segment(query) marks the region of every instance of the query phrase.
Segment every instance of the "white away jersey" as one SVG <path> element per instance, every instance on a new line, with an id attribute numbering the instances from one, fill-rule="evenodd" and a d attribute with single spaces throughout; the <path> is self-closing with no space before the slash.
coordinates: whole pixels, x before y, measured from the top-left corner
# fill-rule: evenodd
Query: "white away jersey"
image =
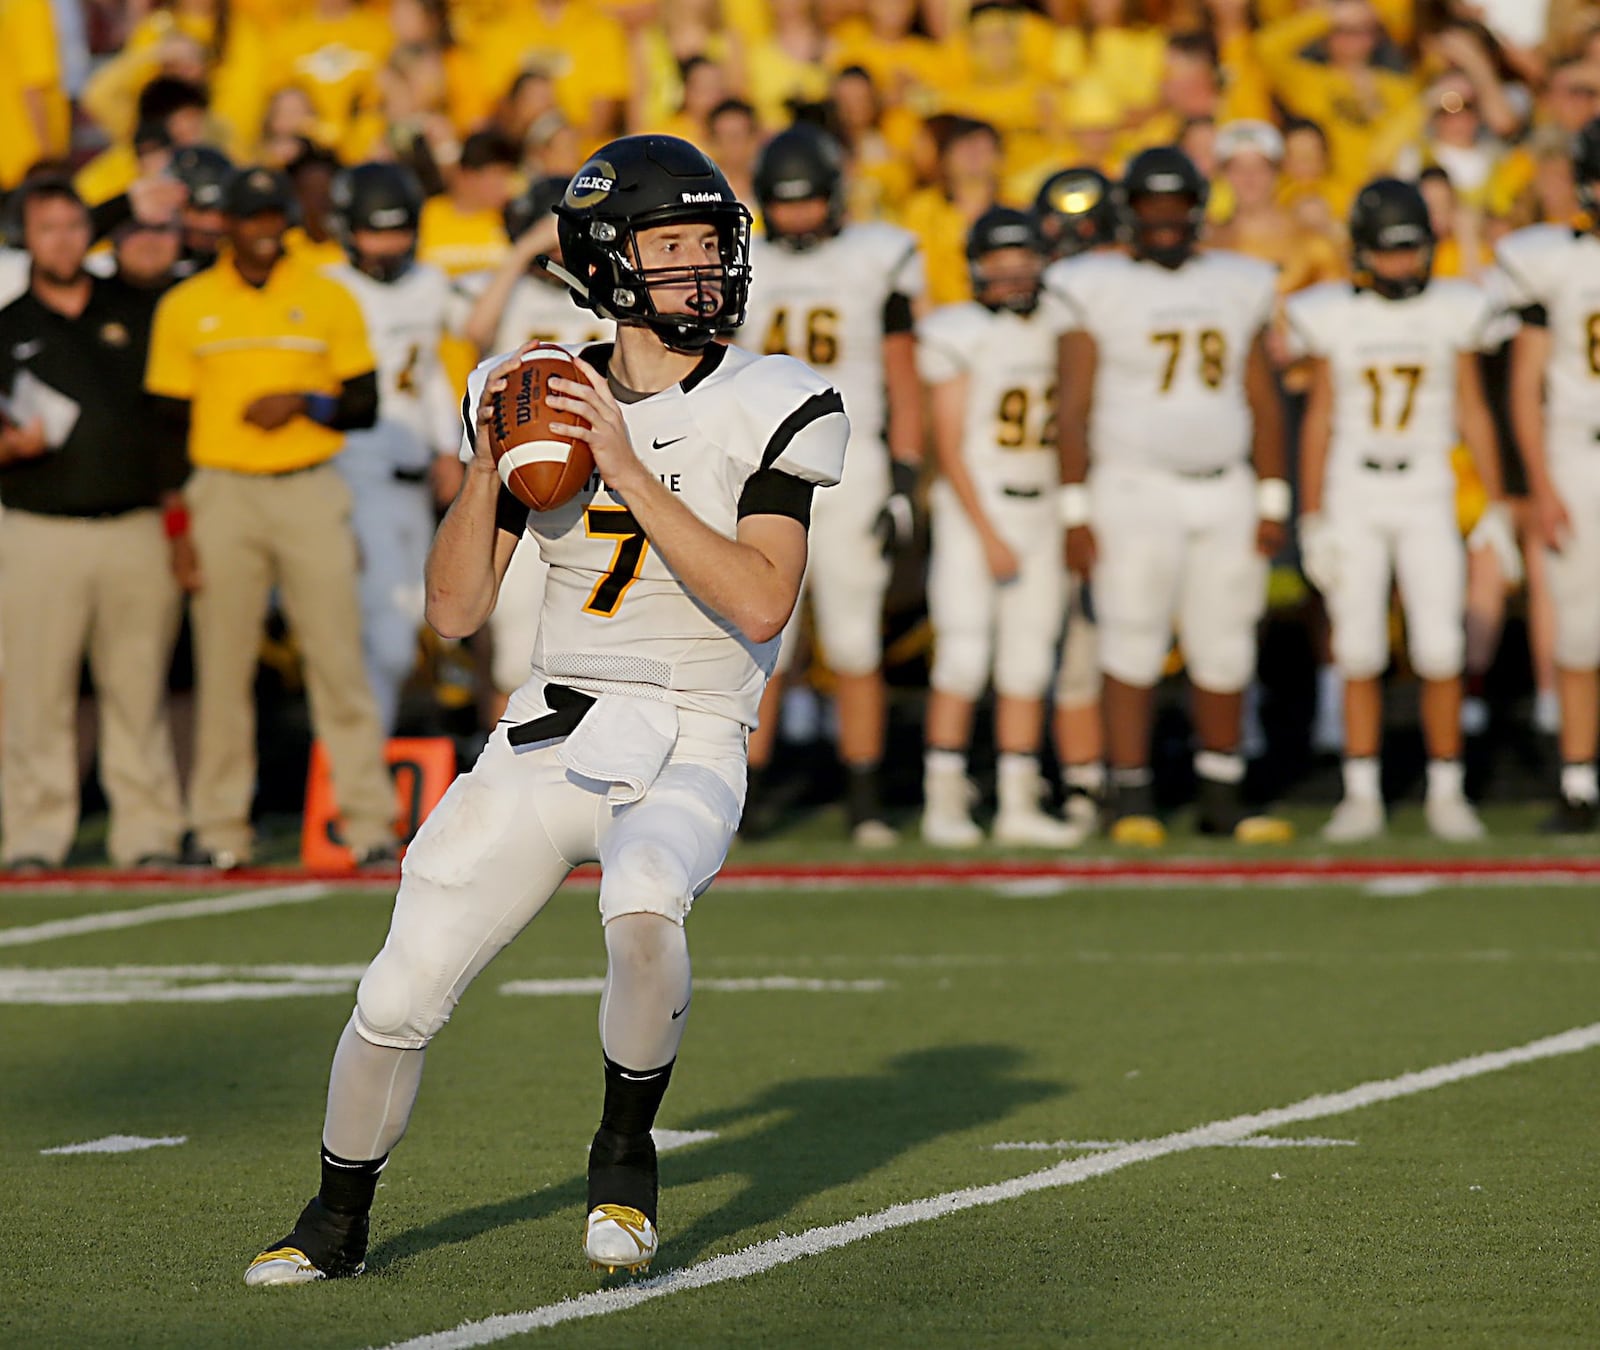
<path id="1" fill-rule="evenodd" d="M 1600 432 L 1600 239 L 1593 233 L 1559 225 L 1538 225 L 1516 231 L 1500 241 L 1496 249 L 1497 274 L 1491 284 L 1512 309 L 1542 310 L 1552 343 L 1546 377 L 1548 456 L 1594 455 Z"/>
<path id="2" fill-rule="evenodd" d="M 964 375 L 969 379 L 961 451 L 978 489 L 986 498 L 1002 495 L 1007 487 L 1015 493 L 1043 493 L 1059 485 L 1054 429 L 1058 331 L 1041 311 L 1027 316 L 967 302 L 938 308 L 917 324 L 917 358 L 920 377 L 929 384 L 940 384 Z"/>
<path id="3" fill-rule="evenodd" d="M 1085 331 L 1095 339 L 1098 357 L 1089 431 L 1091 464 L 1200 472 L 1246 461 L 1251 447 L 1252 419 L 1245 393 L 1244 371 L 1251 345 L 1271 318 L 1275 301 L 1275 268 L 1231 251 L 1203 250 L 1175 271 L 1114 252 L 1091 253 L 1052 265 L 1046 272 L 1047 295 L 1065 309 L 1060 328 Z"/>
<path id="4" fill-rule="evenodd" d="M 1404 479 L 1385 480 L 1415 491 L 1453 492 L 1455 482 L 1448 457 L 1457 439 L 1457 365 L 1459 354 L 1483 349 L 1495 312 L 1495 304 L 1484 290 L 1466 281 L 1441 278 L 1410 299 L 1390 300 L 1343 282 L 1327 282 L 1292 296 L 1286 304 L 1291 343 L 1298 353 L 1326 359 L 1334 393 L 1328 471 L 1330 485 L 1354 480 L 1368 461 L 1390 470 L 1405 465 Z"/>
<path id="5" fill-rule="evenodd" d="M 594 475 L 584 491 L 555 511 L 527 513 L 526 524 L 550 569 L 533 661 L 534 676 L 594 693 L 625 693 L 728 717 L 754 727 L 761 693 L 778 657 L 779 638 L 756 644 L 691 596 L 653 548 L 621 498 Z M 761 357 L 715 343 L 683 383 L 622 407 L 634 448 L 649 469 L 705 523 L 723 536 L 735 538 L 747 483 L 765 470 L 824 487 L 840 480 L 849 428 L 839 393 L 806 365 L 785 357 Z M 491 369 L 506 358 L 503 353 L 480 364 L 470 378 L 464 410 L 474 412 Z M 611 348 L 587 348 L 586 358 L 603 367 Z"/>
<path id="6" fill-rule="evenodd" d="M 892 295 L 918 299 L 925 289 L 923 262 L 917 238 L 908 231 L 882 223 L 856 223 L 813 248 L 801 252 L 756 237 L 751 244 L 752 277 L 746 321 L 735 340 L 747 350 L 765 354 L 787 354 L 807 363 L 841 392 L 856 444 L 883 446 L 886 432 L 886 407 L 883 353 L 885 308 Z"/>
<path id="7" fill-rule="evenodd" d="M 395 465 L 404 468 L 425 467 L 434 453 L 456 443 L 456 403 L 438 353 L 446 329 L 449 283 L 443 271 L 426 264 L 414 264 L 394 283 L 380 283 L 347 263 L 326 268 L 326 273 L 353 293 L 361 309 L 377 364 L 380 424 L 405 428 L 414 441 L 420 464 Z"/>

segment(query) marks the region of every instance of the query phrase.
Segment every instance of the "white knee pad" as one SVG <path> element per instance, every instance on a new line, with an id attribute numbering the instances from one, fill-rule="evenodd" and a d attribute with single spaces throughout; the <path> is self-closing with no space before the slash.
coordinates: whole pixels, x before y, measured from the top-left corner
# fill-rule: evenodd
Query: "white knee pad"
<path id="1" fill-rule="evenodd" d="M 1600 597 L 1595 594 L 1596 571 L 1584 567 L 1583 562 L 1568 556 L 1570 548 L 1562 553 L 1547 552 L 1547 573 L 1555 614 L 1554 660 L 1559 669 L 1573 671 L 1593 670 L 1600 665 Z M 1584 560 L 1600 561 L 1600 557 L 1592 550 Z"/>
<path id="2" fill-rule="evenodd" d="M 1331 651 L 1334 664 L 1341 675 L 1350 680 L 1364 680 L 1378 678 L 1388 666 L 1387 635 L 1374 639 L 1367 625 L 1336 625 L 1331 636 Z"/>
<path id="3" fill-rule="evenodd" d="M 430 972 L 392 943 L 387 943 L 365 972 L 358 988 L 354 1023 L 359 1035 L 373 1044 L 399 1049 L 423 1049 L 448 1020 L 453 1009 L 446 975 Z"/>
<path id="4" fill-rule="evenodd" d="M 1187 636 L 1184 640 L 1184 656 L 1187 673 L 1192 684 L 1209 692 L 1226 694 L 1239 692 L 1249 684 L 1255 673 L 1257 646 L 1254 626 L 1246 629 L 1213 632 L 1191 645 Z"/>
<path id="5" fill-rule="evenodd" d="M 1105 674 L 1135 688 L 1151 688 L 1160 682 L 1170 645 L 1170 628 L 1164 623 L 1113 623 L 1103 618 L 1098 628 L 1100 669 Z"/>
<path id="6" fill-rule="evenodd" d="M 948 631 L 936 630 L 934 659 L 930 680 L 933 689 L 975 702 L 981 696 L 988 681 L 991 652 L 987 635 L 975 629 L 958 628 Z"/>
<path id="7" fill-rule="evenodd" d="M 1051 681 L 1058 630 L 1053 629 L 1042 619 L 1030 629 L 1018 623 L 1002 623 L 994 669 L 995 691 L 1004 697 L 1022 699 L 1042 699 Z"/>
<path id="8" fill-rule="evenodd" d="M 599 905 L 603 921 L 607 923 L 622 915 L 638 913 L 656 914 L 678 924 L 683 922 L 693 898 L 691 880 L 682 857 L 668 840 L 647 836 L 621 841 L 604 863 Z"/>
<path id="9" fill-rule="evenodd" d="M 1464 622 L 1451 623 L 1448 616 L 1444 616 L 1445 621 L 1431 620 L 1425 625 L 1419 625 L 1408 634 L 1408 649 L 1412 665 L 1418 676 L 1425 680 L 1444 680 L 1459 676 L 1464 668 L 1465 645 Z"/>

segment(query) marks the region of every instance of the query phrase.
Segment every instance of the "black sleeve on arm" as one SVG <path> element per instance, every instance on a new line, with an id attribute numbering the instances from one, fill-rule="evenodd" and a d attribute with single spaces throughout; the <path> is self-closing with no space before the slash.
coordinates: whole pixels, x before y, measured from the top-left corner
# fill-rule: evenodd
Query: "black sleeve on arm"
<path id="1" fill-rule="evenodd" d="M 183 486 L 190 473 L 188 443 L 191 420 L 191 406 L 188 400 L 150 394 L 147 398 L 151 413 L 151 436 L 157 467 L 158 488 L 164 493 L 177 490 Z"/>
<path id="2" fill-rule="evenodd" d="M 343 382 L 334 413 L 327 424 L 332 430 L 345 431 L 369 428 L 377 421 L 379 393 L 376 371 L 371 371 Z"/>
<path id="3" fill-rule="evenodd" d="M 496 505 L 496 525 L 498 530 L 520 538 L 526 528 L 529 512 L 529 508 L 515 497 L 503 484 L 499 490 Z"/>
<path id="4" fill-rule="evenodd" d="M 122 193 L 90 208 L 90 216 L 93 242 L 98 242 L 108 236 L 120 226 L 134 218 L 132 203 L 127 193 Z"/>
<path id="5" fill-rule="evenodd" d="M 1546 306 L 1535 304 L 1518 309 L 1516 313 L 1523 323 L 1532 327 L 1547 328 L 1549 324 Z"/>
<path id="6" fill-rule="evenodd" d="M 737 515 L 740 520 L 754 515 L 773 515 L 789 517 L 808 527 L 815 485 L 775 468 L 764 468 L 755 472 L 746 480 L 738 502 Z"/>
<path id="7" fill-rule="evenodd" d="M 883 314 L 883 332 L 888 335 L 913 331 L 915 324 L 910 297 L 896 292 L 889 295 L 885 302 Z"/>

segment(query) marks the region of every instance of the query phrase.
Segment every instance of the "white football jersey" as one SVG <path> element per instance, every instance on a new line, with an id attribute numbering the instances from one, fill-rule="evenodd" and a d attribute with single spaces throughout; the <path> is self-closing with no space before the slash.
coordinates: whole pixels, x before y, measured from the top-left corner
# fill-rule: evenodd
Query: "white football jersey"
<path id="1" fill-rule="evenodd" d="M 746 320 L 735 340 L 748 350 L 764 354 L 786 354 L 802 360 L 829 380 L 842 395 L 856 444 L 884 447 L 887 421 L 883 349 L 885 309 L 890 297 L 897 294 L 915 301 L 925 292 L 923 260 L 916 235 L 883 223 L 855 223 L 811 249 L 799 251 L 755 237 L 751 244 L 752 277 Z"/>
<path id="2" fill-rule="evenodd" d="M 526 527 L 550 568 L 533 660 L 534 676 L 596 694 L 614 692 L 659 700 L 755 725 L 761 693 L 777 659 L 780 638 L 756 644 L 689 594 L 647 539 L 622 499 L 596 475 L 573 500 L 551 511 L 527 513 Z M 621 407 L 635 450 L 653 473 L 714 531 L 735 538 L 742 494 L 753 475 L 771 469 L 823 488 L 840 480 L 850 427 L 838 392 L 806 365 L 785 357 L 761 357 L 716 343 L 683 383 Z M 504 353 L 480 363 L 469 379 L 464 411 L 475 411 L 490 370 L 506 358 Z M 609 360 L 609 346 L 584 352 L 594 364 Z"/>
<path id="3" fill-rule="evenodd" d="M 31 257 L 25 250 L 0 247 L 0 308 L 8 305 L 20 297 L 29 289 L 31 270 Z"/>
<path id="4" fill-rule="evenodd" d="M 1537 225 L 1508 234 L 1496 247 L 1497 274 L 1492 279 L 1492 290 L 1513 309 L 1542 309 L 1552 344 L 1546 374 L 1548 456 L 1594 456 L 1600 436 L 1600 237 L 1562 225 Z"/>
<path id="5" fill-rule="evenodd" d="M 1457 366 L 1459 354 L 1483 349 L 1496 305 L 1484 290 L 1463 280 L 1439 279 L 1410 299 L 1392 300 L 1343 282 L 1328 282 L 1300 292 L 1286 302 L 1291 344 L 1298 352 L 1327 360 L 1333 391 L 1332 429 L 1327 471 L 1330 483 L 1357 481 L 1364 465 L 1404 471 L 1404 477 L 1386 481 L 1416 491 L 1453 492 L 1455 480 L 1448 457 L 1457 440 Z"/>
<path id="6" fill-rule="evenodd" d="M 445 334 L 449 283 L 444 273 L 430 264 L 414 264 L 394 283 L 381 283 L 349 264 L 330 266 L 325 272 L 355 295 L 365 320 L 369 342 L 376 358 L 379 389 L 379 423 L 405 428 L 413 435 L 420 463 L 395 467 L 424 468 L 433 454 L 454 444 L 457 434 L 455 399 L 439 357 L 439 343 Z"/>
<path id="7" fill-rule="evenodd" d="M 965 374 L 968 382 L 961 452 L 981 494 L 1040 494 L 1059 485 L 1059 476 L 1054 429 L 1058 331 L 1041 311 L 1026 316 L 969 302 L 939 307 L 917 324 L 918 373 L 927 384 L 941 384 Z"/>
<path id="8" fill-rule="evenodd" d="M 1203 472 L 1246 461 L 1251 450 L 1252 418 L 1245 392 L 1244 371 L 1252 344 L 1271 319 L 1276 298 L 1276 271 L 1270 265 L 1232 252 L 1207 249 L 1173 270 L 1119 253 L 1097 252 L 1053 264 L 1046 272 L 1046 290 L 1064 309 L 1060 328 L 1085 331 L 1096 340 L 1097 366 L 1089 429 L 1091 464 L 1168 469 L 1188 473 Z"/>

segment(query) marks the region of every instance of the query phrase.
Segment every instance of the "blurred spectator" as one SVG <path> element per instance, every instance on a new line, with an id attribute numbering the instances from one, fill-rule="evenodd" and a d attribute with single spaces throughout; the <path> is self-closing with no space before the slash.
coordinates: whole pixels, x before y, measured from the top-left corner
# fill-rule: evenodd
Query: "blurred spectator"
<path id="1" fill-rule="evenodd" d="M 1157 106 L 1165 61 L 1166 35 L 1147 21 L 1141 0 L 1083 0 L 1075 21 L 1061 25 L 1054 38 L 1051 54 L 1051 74 L 1069 89 L 1091 78 L 1112 103 L 1119 123 L 1134 123 L 1151 113 Z"/>
<path id="2" fill-rule="evenodd" d="M 516 149 L 498 133 L 480 132 L 468 137 L 446 194 L 429 199 L 422 210 L 418 257 L 454 276 L 495 267 L 509 246 L 501 216 L 514 191 L 513 172 L 517 163 Z"/>
<path id="3" fill-rule="evenodd" d="M 307 89 L 297 84 L 290 84 L 277 89 L 268 100 L 262 120 L 259 141 L 249 159 L 272 168 L 286 168 L 304 149 L 307 144 L 315 143 L 321 130 L 315 104 Z"/>
<path id="4" fill-rule="evenodd" d="M 929 301 L 935 305 L 955 303 L 970 298 L 970 279 L 965 256 L 966 237 L 975 221 L 997 201 L 1000 177 L 1000 140 L 996 130 L 985 122 L 953 117 L 946 126 L 938 157 L 939 183 L 917 191 L 907 202 L 903 215 L 904 225 L 918 235 L 924 253 Z"/>
<path id="5" fill-rule="evenodd" d="M 475 26 L 471 43 L 486 87 L 498 96 L 509 90 L 518 73 L 531 70 L 544 72 L 554 80 L 558 103 L 567 121 L 580 130 L 588 149 L 621 129 L 630 87 L 627 39 L 623 27 L 609 15 L 577 0 L 509 0 L 493 19 Z"/>
<path id="6" fill-rule="evenodd" d="M 240 169 L 227 185 L 228 251 L 216 266 L 168 291 L 157 310 L 146 383 L 169 424 L 184 431 L 194 472 L 186 489 L 196 558 L 192 615 L 197 682 L 197 738 L 190 801 L 196 862 L 228 868 L 248 860 L 253 844 L 250 813 L 255 784 L 253 679 L 270 590 L 276 587 L 305 662 L 313 727 L 328 749 L 347 842 L 360 863 L 393 860 L 393 793 L 384 764 L 376 706 L 363 669 L 356 547 L 350 524 L 351 496 L 331 462 L 349 430 L 373 425 L 379 402 L 374 362 L 356 302 L 346 289 L 285 253 L 283 240 L 294 205 L 289 181 L 279 172 Z"/>
<path id="7" fill-rule="evenodd" d="M 1340 252 L 1333 239 L 1302 226 L 1279 202 L 1278 179 L 1284 156 L 1284 141 L 1275 127 L 1265 122 L 1243 121 L 1227 123 L 1216 134 L 1216 159 L 1222 190 L 1215 195 L 1227 204 L 1208 238 L 1213 244 L 1268 261 L 1278 268 L 1278 294 L 1286 295 L 1340 275 L 1344 270 Z"/>
<path id="8" fill-rule="evenodd" d="M 772 131 L 788 125 L 795 105 L 820 102 L 827 94 L 828 80 L 823 60 L 827 44 L 817 20 L 813 0 L 771 0 L 769 6 L 771 29 L 750 45 L 745 55 L 746 82 L 745 95 L 755 104 L 762 125 Z"/>
<path id="9" fill-rule="evenodd" d="M 1262 28 L 1257 37 L 1257 55 L 1272 84 L 1273 93 L 1292 114 L 1317 121 L 1327 136 L 1332 171 L 1346 202 L 1382 163 L 1375 163 L 1374 143 L 1387 126 L 1408 113 L 1419 91 L 1416 79 L 1381 65 L 1377 58 L 1386 34 L 1368 0 L 1326 0 Z"/>
<path id="10" fill-rule="evenodd" d="M 299 85 L 309 96 L 318 116 L 315 140 L 336 149 L 342 158 L 354 162 L 366 157 L 383 136 L 378 74 L 391 52 L 395 38 L 383 12 L 350 0 L 315 0 L 308 14 L 265 30 L 263 99 L 288 83 Z"/>
<path id="11" fill-rule="evenodd" d="M 338 158 L 316 145 L 304 144 L 285 169 L 294 194 L 293 223 L 284 236 L 285 250 L 297 260 L 317 268 L 340 265 L 346 261 L 345 251 L 337 237 L 332 196 L 333 183 L 340 170 Z"/>
<path id="12" fill-rule="evenodd" d="M 0 190 L 13 189 L 36 163 L 64 156 L 68 146 L 69 108 L 64 94 L 55 31 L 49 0 L 6 0 L 0 7 L 0 51 L 6 54 L 0 65 Z"/>
<path id="13" fill-rule="evenodd" d="M 718 63 L 705 56 L 693 56 L 684 63 L 682 75 L 682 103 L 677 112 L 663 123 L 639 122 L 642 127 L 682 138 L 703 149 L 708 145 L 710 138 L 708 122 L 711 112 L 729 98 L 729 86 L 726 74 Z"/>
<path id="14" fill-rule="evenodd" d="M 873 219 L 897 214 L 912 189 L 912 171 L 902 146 L 895 146 L 884 124 L 885 110 L 871 76 L 863 67 L 846 67 L 833 79 L 830 103 L 833 128 L 846 151 L 848 168 L 847 189 L 850 195 L 849 213 L 852 219 Z"/>
<path id="15" fill-rule="evenodd" d="M 0 784 L 4 821 L 3 861 L 14 871 L 60 866 L 78 825 L 79 799 L 75 725 L 81 665 L 87 654 L 99 709 L 101 776 L 111 810 L 108 852 L 121 866 L 176 860 L 184 827 L 177 775 L 164 704 L 168 669 L 179 620 L 180 594 L 168 561 L 173 516 L 164 534 L 160 503 L 179 488 L 186 473 L 181 444 L 163 437 L 146 414 L 142 380 L 156 294 L 84 271 L 91 235 L 88 209 L 65 180 L 40 179 L 25 187 L 20 207 L 23 236 L 33 267 L 30 291 L 0 312 L 0 389 L 8 393 L 7 416 L 0 420 L 0 497 L 7 513 L 0 535 L 0 632 L 7 652 L 7 707 Z"/>
<path id="16" fill-rule="evenodd" d="M 222 208 L 224 188 L 233 171 L 233 164 L 219 151 L 209 146 L 195 146 L 181 150 L 172 158 L 171 173 L 186 188 L 187 200 L 180 213 L 181 255 L 174 272 L 180 277 L 189 276 L 210 266 L 215 260 L 227 224 Z"/>
<path id="17" fill-rule="evenodd" d="M 754 201 L 752 174 L 762 142 L 754 108 L 741 99 L 726 99 L 711 110 L 707 120 L 708 152 L 723 171 L 739 200 L 748 204 Z"/>
<path id="18" fill-rule="evenodd" d="M 688 87 L 691 72 L 701 60 L 709 62 L 723 75 L 722 98 L 745 85 L 743 51 L 736 35 L 725 28 L 720 0 L 663 0 L 654 7 L 654 21 L 635 26 L 629 34 L 632 86 L 629 96 L 629 122 L 636 128 L 663 127 L 695 99 Z M 634 15 L 649 13 L 641 7 Z"/>
<path id="19" fill-rule="evenodd" d="M 863 12 L 832 26 L 827 61 L 834 70 L 857 66 L 866 70 L 888 104 L 923 103 L 943 86 L 949 75 L 949 60 L 945 51 L 924 31 L 915 0 L 868 0 Z"/>

